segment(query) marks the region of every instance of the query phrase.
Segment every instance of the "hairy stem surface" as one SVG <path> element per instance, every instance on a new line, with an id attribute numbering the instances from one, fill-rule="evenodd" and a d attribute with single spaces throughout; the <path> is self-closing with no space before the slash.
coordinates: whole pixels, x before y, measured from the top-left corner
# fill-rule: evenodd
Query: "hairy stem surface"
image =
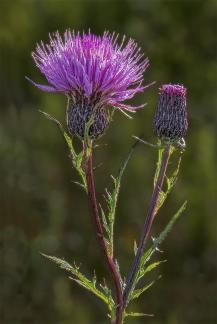
<path id="1" fill-rule="evenodd" d="M 104 235 L 103 228 L 100 217 L 99 211 L 96 194 L 94 178 L 93 169 L 93 153 L 92 148 L 87 158 L 86 165 L 86 170 L 87 184 L 88 194 L 89 200 L 90 210 L 92 217 L 100 247 L 105 258 L 106 263 L 109 269 L 114 285 L 115 290 L 117 307 L 116 310 L 116 319 L 111 323 L 116 324 L 121 324 L 122 322 L 123 303 L 123 299 L 120 275 L 116 267 L 113 257 L 109 255 Z"/>
<path id="2" fill-rule="evenodd" d="M 141 237 L 140 241 L 135 258 L 134 259 L 127 279 L 126 284 L 123 295 L 123 304 L 125 308 L 128 301 L 129 295 L 131 291 L 134 281 L 139 269 L 141 258 L 143 254 L 146 240 L 149 236 L 153 221 L 157 212 L 157 205 L 161 189 L 163 184 L 168 163 L 170 155 L 170 144 L 164 149 L 163 153 L 159 172 L 157 180 L 153 190 L 149 206 Z"/>

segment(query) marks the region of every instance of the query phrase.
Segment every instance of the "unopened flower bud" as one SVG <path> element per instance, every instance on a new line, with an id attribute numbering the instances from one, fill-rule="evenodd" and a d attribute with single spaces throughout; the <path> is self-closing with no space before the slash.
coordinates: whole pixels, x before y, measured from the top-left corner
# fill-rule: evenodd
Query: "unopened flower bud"
<path id="1" fill-rule="evenodd" d="M 184 137 L 186 134 L 188 126 L 186 106 L 186 88 L 181 85 L 176 85 L 169 84 L 163 85 L 160 89 L 160 96 L 156 112 L 155 112 L 153 124 L 155 134 L 161 139 L 168 140 L 177 141 Z"/>

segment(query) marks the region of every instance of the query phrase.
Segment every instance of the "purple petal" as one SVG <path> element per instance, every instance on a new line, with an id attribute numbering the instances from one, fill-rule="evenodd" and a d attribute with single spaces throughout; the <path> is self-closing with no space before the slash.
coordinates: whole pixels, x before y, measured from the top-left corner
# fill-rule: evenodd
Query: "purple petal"
<path id="1" fill-rule="evenodd" d="M 58 90 L 57 90 L 53 87 L 52 86 L 48 86 L 36 83 L 26 76 L 25 78 L 31 83 L 35 86 L 43 91 L 52 93 L 54 92 L 58 92 Z"/>
<path id="2" fill-rule="evenodd" d="M 142 85 L 143 79 L 143 75 L 149 65 L 149 60 L 143 57 L 140 49 L 135 42 L 130 38 L 128 42 L 124 36 L 118 45 L 118 36 L 114 33 L 105 32 L 102 36 L 97 36 L 90 33 L 84 34 L 75 33 L 67 30 L 62 38 L 59 33 L 51 34 L 48 44 L 42 42 L 38 44 L 35 51 L 32 56 L 37 66 L 48 82 L 48 85 L 44 85 L 38 84 L 27 78 L 33 85 L 46 92 L 57 92 L 70 93 L 74 96 L 80 96 L 79 101 L 83 95 L 89 100 L 93 100 L 94 104 L 101 103 L 114 106 L 124 110 L 133 111 L 142 107 L 132 107 L 123 103 L 124 101 L 132 98 L 138 93 L 147 88 Z"/>

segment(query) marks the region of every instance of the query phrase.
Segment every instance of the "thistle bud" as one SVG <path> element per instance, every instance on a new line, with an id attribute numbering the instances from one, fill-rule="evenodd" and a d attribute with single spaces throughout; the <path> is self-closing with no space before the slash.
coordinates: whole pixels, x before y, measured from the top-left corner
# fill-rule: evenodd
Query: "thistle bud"
<path id="1" fill-rule="evenodd" d="M 73 136 L 77 136 L 82 139 L 84 139 L 85 133 L 85 129 L 87 129 L 87 134 L 89 138 L 94 139 L 98 138 L 104 134 L 109 123 L 109 115 L 104 106 L 99 107 L 95 107 L 91 103 L 79 101 L 75 101 L 73 98 L 68 100 L 67 117 L 67 124 L 69 133 Z"/>
<path id="2" fill-rule="evenodd" d="M 188 126 L 186 106 L 186 88 L 181 85 L 173 85 L 169 84 L 167 85 L 163 85 L 160 89 L 160 96 L 156 111 L 154 116 L 153 125 L 155 134 L 161 139 L 168 140 L 177 141 L 184 137 L 187 131 Z"/>

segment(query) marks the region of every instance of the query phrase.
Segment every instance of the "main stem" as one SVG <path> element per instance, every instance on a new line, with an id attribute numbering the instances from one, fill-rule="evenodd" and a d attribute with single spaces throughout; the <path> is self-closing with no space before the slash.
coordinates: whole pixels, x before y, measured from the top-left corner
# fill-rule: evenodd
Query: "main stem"
<path id="1" fill-rule="evenodd" d="M 170 144 L 164 150 L 162 157 L 159 174 L 155 185 L 153 191 L 146 218 L 143 229 L 140 241 L 135 258 L 134 259 L 127 279 L 126 284 L 123 295 L 123 303 L 125 307 L 136 276 L 138 272 L 140 263 L 144 250 L 146 240 L 149 236 L 153 221 L 157 212 L 157 205 L 160 193 L 164 180 L 166 171 L 168 164 L 170 153 Z"/>
<path id="2" fill-rule="evenodd" d="M 87 155 L 86 169 L 87 185 L 90 209 L 99 243 L 101 249 L 105 258 L 108 267 L 113 281 L 115 290 L 117 307 L 116 310 L 116 317 L 113 324 L 122 324 L 123 306 L 123 299 L 121 283 L 121 279 L 116 267 L 113 257 L 109 255 L 106 245 L 106 241 L 105 241 L 103 228 L 99 214 L 99 210 L 96 195 L 94 178 L 93 169 L 93 153 L 92 148 L 88 156 Z"/>

